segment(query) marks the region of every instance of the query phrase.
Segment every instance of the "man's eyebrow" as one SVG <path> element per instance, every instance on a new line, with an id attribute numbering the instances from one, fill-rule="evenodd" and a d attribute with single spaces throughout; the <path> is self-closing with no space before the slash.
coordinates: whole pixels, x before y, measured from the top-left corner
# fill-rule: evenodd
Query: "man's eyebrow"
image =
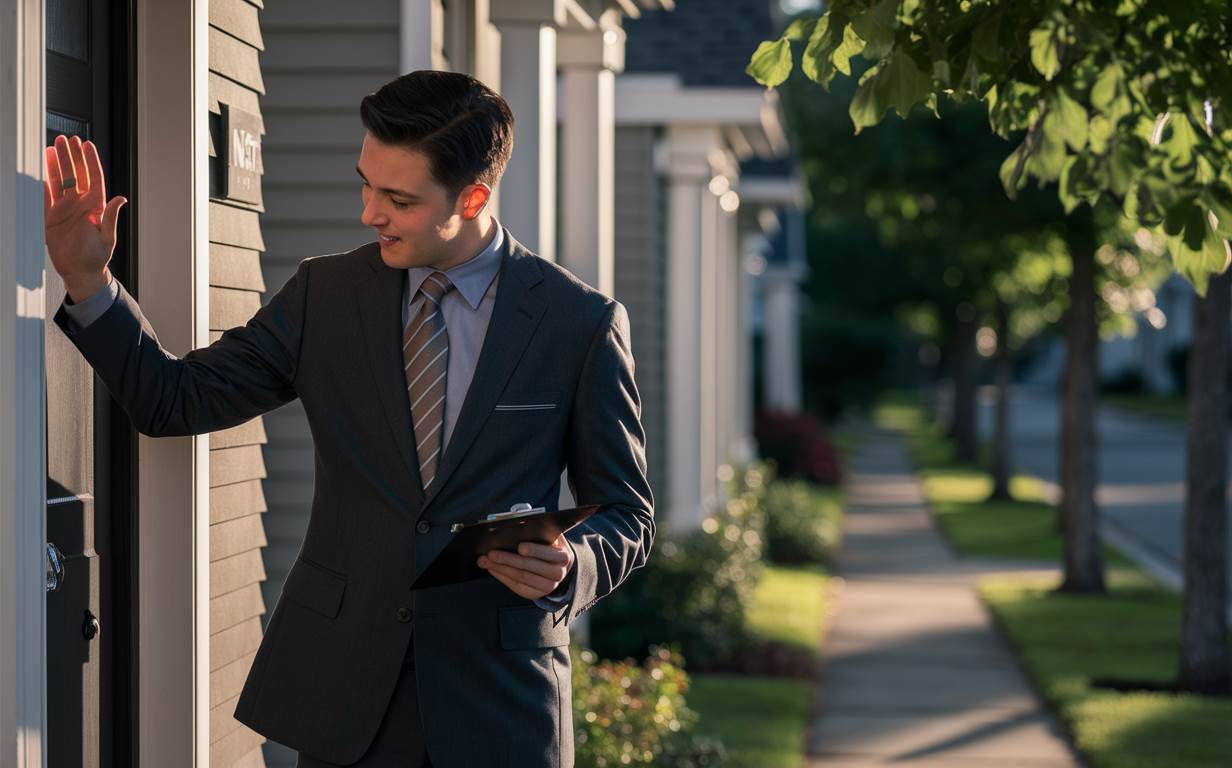
<path id="1" fill-rule="evenodd" d="M 392 188 L 386 188 L 382 187 L 377 189 L 388 194 L 410 198 L 419 199 L 419 196 L 413 193 L 403 190 Z M 368 181 L 366 177 L 360 168 L 356 165 L 356 170 L 360 177 L 366 182 Z"/>

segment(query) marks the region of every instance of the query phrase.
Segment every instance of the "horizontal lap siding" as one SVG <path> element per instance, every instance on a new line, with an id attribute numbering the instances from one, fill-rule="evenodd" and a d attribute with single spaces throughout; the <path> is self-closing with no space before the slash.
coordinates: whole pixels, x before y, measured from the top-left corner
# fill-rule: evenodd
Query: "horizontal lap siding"
<path id="1" fill-rule="evenodd" d="M 261 747 L 265 739 L 233 719 L 235 704 L 261 638 L 261 616 L 266 610 L 260 586 L 267 576 L 262 554 L 266 541 L 263 517 L 267 503 L 260 483 L 266 472 L 261 446 L 267 441 L 264 420 L 260 417 L 211 436 L 210 469 L 210 766 L 222 768 L 264 768 L 266 764 Z M 259 308 L 266 284 L 262 275 L 260 255 L 265 248 L 260 217 L 263 207 L 212 199 L 209 205 L 209 329 L 212 343 L 224 330 L 245 324 Z M 209 111 L 220 115 L 222 103 L 261 116 L 260 95 L 265 89 L 259 61 L 264 45 L 259 20 L 261 3 L 253 0 L 211 0 L 209 7 Z M 212 163 L 225 159 L 225 136 L 211 135 Z"/>
<path id="2" fill-rule="evenodd" d="M 629 313 L 632 350 L 635 362 L 635 378 L 642 401 L 642 421 L 646 434 L 647 474 L 656 500 L 665 500 L 665 326 L 664 322 L 665 292 L 665 256 L 662 187 L 654 168 L 653 157 L 656 129 L 649 127 L 621 127 L 616 130 L 615 221 L 615 298 L 625 305 Z"/>
<path id="3" fill-rule="evenodd" d="M 375 235 L 359 221 L 362 209 L 360 183 L 355 168 L 364 133 L 357 109 L 362 97 L 398 75 L 399 2 L 393 0 L 341 4 L 332 0 L 270 1 L 260 19 L 265 48 L 260 61 L 265 93 L 260 99 L 265 127 L 262 232 L 265 247 L 261 260 L 268 294 L 279 289 L 305 257 L 349 250 L 372 240 Z M 303 409 L 298 400 L 266 415 L 266 460 L 264 536 L 269 540 L 263 558 L 268 577 L 263 586 L 264 602 L 272 607 L 303 541 L 311 506 L 314 475 L 314 451 Z M 263 746 L 267 766 L 294 766 L 295 753 L 271 741 Z"/>

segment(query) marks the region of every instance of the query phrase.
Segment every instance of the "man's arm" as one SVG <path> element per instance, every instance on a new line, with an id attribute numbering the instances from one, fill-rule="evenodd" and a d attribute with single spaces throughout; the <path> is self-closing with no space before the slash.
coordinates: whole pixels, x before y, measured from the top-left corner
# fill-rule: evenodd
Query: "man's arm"
<path id="1" fill-rule="evenodd" d="M 71 298 L 66 296 L 63 305 L 69 320 L 68 327 L 74 333 L 87 327 L 100 317 L 114 302 L 119 292 L 118 284 L 114 277 L 110 277 L 107 287 L 99 290 L 88 298 L 77 304 L 72 303 Z"/>
<path id="2" fill-rule="evenodd" d="M 163 349 L 136 302 L 116 280 L 110 284 L 116 298 L 90 323 L 75 328 L 69 312 L 86 310 L 97 294 L 74 306 L 63 305 L 53 318 L 98 374 L 140 432 L 152 436 L 199 434 L 235 426 L 292 400 L 304 319 L 309 260 L 305 260 L 280 291 L 243 326 L 228 330 L 211 346 L 193 350 L 180 359 Z"/>
<path id="3" fill-rule="evenodd" d="M 629 339 L 629 324 L 626 309 L 618 302 L 613 302 L 595 333 L 582 370 L 566 436 L 568 481 L 577 505 L 600 504 L 601 508 L 590 518 L 564 535 L 575 556 L 573 569 L 562 586 L 567 602 L 566 622 L 571 621 L 621 584 L 633 570 L 644 565 L 651 549 L 655 530 L 652 493 L 646 478 L 645 435 L 640 421 L 641 405 L 634 378 L 634 364 Z"/>

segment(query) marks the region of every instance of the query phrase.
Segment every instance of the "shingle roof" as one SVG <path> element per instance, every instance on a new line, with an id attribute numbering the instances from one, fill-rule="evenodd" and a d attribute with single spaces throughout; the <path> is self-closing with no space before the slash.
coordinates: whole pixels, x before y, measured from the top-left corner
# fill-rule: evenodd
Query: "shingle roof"
<path id="1" fill-rule="evenodd" d="M 686 86 L 744 86 L 760 88 L 744 71 L 752 53 L 760 42 L 773 37 L 769 0 L 676 0 L 674 11 L 644 11 L 640 19 L 625 19 L 626 32 L 625 71 L 640 73 L 678 73 Z"/>

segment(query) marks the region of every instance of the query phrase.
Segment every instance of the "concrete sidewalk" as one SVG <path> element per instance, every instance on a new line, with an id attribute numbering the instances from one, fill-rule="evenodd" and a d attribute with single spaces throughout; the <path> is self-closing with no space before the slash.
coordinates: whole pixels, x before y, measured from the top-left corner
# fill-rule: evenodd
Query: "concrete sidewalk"
<path id="1" fill-rule="evenodd" d="M 1036 697 L 973 589 L 977 578 L 992 573 L 1048 573 L 1056 569 L 1023 570 L 1020 563 L 1008 566 L 992 561 L 957 560 L 933 525 L 898 436 L 869 427 L 863 431 L 848 481 L 848 504 L 833 613 L 824 646 L 825 658 L 816 717 L 810 730 L 808 768 L 896 765 L 978 768 L 1081 766 L 1056 723 Z"/>

